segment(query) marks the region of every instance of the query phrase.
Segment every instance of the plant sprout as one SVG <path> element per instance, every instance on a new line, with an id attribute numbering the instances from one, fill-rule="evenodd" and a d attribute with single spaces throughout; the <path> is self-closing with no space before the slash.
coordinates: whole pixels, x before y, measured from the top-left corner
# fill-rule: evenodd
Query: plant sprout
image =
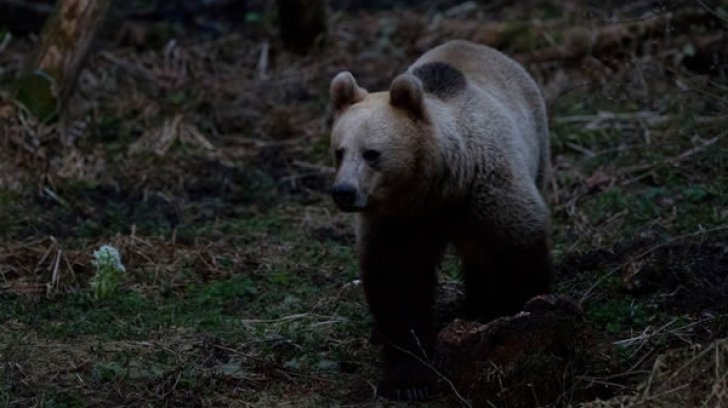
<path id="1" fill-rule="evenodd" d="M 96 299 L 107 299 L 117 291 L 122 279 L 125 268 L 121 261 L 119 252 L 115 247 L 108 245 L 103 245 L 98 250 L 93 253 L 94 259 L 92 262 L 96 269 L 96 273 L 90 282 L 92 288 Z"/>

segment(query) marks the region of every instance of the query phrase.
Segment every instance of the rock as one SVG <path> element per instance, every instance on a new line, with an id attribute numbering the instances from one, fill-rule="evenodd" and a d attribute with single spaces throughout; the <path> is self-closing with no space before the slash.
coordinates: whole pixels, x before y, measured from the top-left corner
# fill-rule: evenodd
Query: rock
<path id="1" fill-rule="evenodd" d="M 472 400 L 474 406 L 489 406 L 530 407 L 559 402 L 558 398 L 571 394 L 565 391 L 572 390 L 575 377 L 603 363 L 603 354 L 597 352 L 596 342 L 580 308 L 570 300 L 556 296 L 544 295 L 532 299 L 525 306 L 523 311 L 514 316 L 501 317 L 486 324 L 468 321 L 456 320 L 439 332 L 437 339 L 437 363 L 459 392 Z"/>

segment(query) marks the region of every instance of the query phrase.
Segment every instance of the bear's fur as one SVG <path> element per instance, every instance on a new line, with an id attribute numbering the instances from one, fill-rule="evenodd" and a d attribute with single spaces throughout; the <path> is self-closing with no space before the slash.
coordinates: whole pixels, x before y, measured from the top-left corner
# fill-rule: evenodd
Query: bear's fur
<path id="1" fill-rule="evenodd" d="M 414 400 L 426 398 L 433 391 L 436 377 L 427 365 L 434 339 L 433 310 L 436 270 L 448 242 L 453 244 L 461 260 L 466 289 L 465 310 L 467 317 L 486 321 L 495 317 L 515 313 L 533 296 L 547 292 L 550 280 L 549 210 L 540 192 L 550 173 L 548 132 L 545 105 L 537 85 L 520 65 L 494 49 L 464 41 L 451 41 L 424 54 L 403 74 L 394 79 L 388 92 L 369 93 L 358 85 L 349 72 L 339 73 L 331 83 L 330 92 L 336 112 L 330 143 L 338 171 L 331 192 L 341 210 L 358 212 L 357 242 L 364 289 L 374 320 L 384 339 L 385 373 L 378 392 L 389 398 Z"/>

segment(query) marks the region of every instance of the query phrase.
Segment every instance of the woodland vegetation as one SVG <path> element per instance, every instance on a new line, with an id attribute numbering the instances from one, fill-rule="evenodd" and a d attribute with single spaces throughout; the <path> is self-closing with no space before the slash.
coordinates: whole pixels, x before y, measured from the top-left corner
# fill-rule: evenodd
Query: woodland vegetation
<path id="1" fill-rule="evenodd" d="M 728 407 L 728 1 L 660 1 L 330 1 L 324 14 L 310 17 L 315 34 L 306 34 L 278 9 L 298 2 L 212 0 L 204 1 L 139 0 L 112 3 L 93 12 L 106 16 L 60 46 L 79 56 L 60 74 L 47 68 L 41 57 L 45 41 L 65 41 L 42 33 L 59 20 L 52 1 L 0 1 L 0 407 L 153 406 L 186 407 L 231 406 L 262 407 L 397 406 L 373 395 L 380 365 L 376 346 L 369 343 L 371 320 L 359 286 L 352 217 L 336 210 L 327 193 L 333 170 L 327 142 L 332 113 L 327 84 L 337 72 L 350 69 L 367 89 L 383 89 L 419 55 L 448 39 L 463 38 L 497 47 L 521 62 L 543 87 L 550 117 L 554 179 L 546 194 L 552 209 L 556 296 L 571 299 L 581 320 L 578 335 L 589 348 L 549 359 L 506 361 L 480 373 L 482 381 L 469 389 L 456 382 L 424 406 Z M 30 74 L 40 73 L 55 100 L 36 110 L 22 85 Z M 455 257 L 448 255 L 441 268 L 442 297 L 460 295 Z"/>

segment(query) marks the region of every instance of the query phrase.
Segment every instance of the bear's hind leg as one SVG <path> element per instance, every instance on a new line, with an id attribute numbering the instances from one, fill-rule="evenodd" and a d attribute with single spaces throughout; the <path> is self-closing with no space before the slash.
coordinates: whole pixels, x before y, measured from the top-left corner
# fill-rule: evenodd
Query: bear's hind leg
<path id="1" fill-rule="evenodd" d="M 547 293 L 551 282 L 551 263 L 548 239 L 545 235 L 529 245 L 515 245 L 496 240 L 490 240 L 476 243 L 472 241 L 459 246 L 465 282 L 465 317 L 486 322 L 498 317 L 515 314 L 520 311 L 526 302 L 536 295 Z"/>
<path id="2" fill-rule="evenodd" d="M 425 399 L 435 393 L 437 377 L 428 365 L 434 343 L 433 308 L 436 283 L 436 269 L 445 246 L 441 234 L 432 234 L 425 225 L 400 222 L 380 222 L 362 226 L 360 244 L 360 263 L 365 293 L 378 330 L 382 336 L 385 365 L 384 375 L 377 392 L 386 398 L 413 401 Z"/>

